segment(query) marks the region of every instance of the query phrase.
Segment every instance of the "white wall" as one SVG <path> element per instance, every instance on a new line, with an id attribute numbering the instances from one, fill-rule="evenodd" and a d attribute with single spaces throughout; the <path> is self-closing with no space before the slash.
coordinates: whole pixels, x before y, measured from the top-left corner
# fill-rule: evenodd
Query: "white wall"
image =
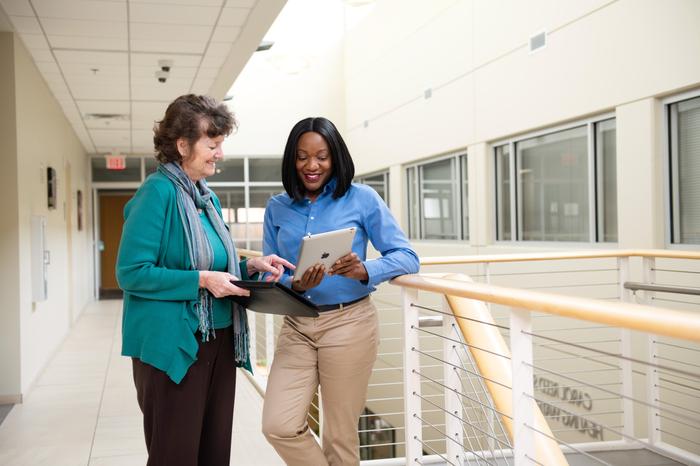
<path id="1" fill-rule="evenodd" d="M 416 242 L 420 254 L 459 254 L 509 251 L 513 245 L 494 245 L 492 142 L 589 116 L 617 110 L 618 129 L 619 247 L 660 247 L 664 246 L 663 163 L 663 112 L 658 98 L 700 86 L 700 2 L 689 0 L 599 0 L 533 1 L 441 0 L 432 2 L 380 0 L 368 18 L 347 35 L 345 75 L 347 111 L 346 136 L 360 175 L 466 148 L 469 154 L 470 242 Z M 528 52 L 528 36 L 543 30 L 548 31 L 547 46 L 533 54 Z M 588 248 L 591 244 L 525 244 L 515 245 L 516 249 Z M 405 212 L 405 194 L 398 203 L 391 199 L 393 212 Z M 393 169 L 391 183 L 398 182 L 404 171 Z M 643 228 L 634 216 L 643 211 Z M 424 90 L 431 88 L 433 97 L 424 99 Z"/>
<path id="2" fill-rule="evenodd" d="M 18 296 L 18 302 L 7 311 L 18 317 L 20 346 L 16 354 L 3 354 L 2 361 L 17 360 L 21 365 L 21 378 L 17 393 L 24 394 L 36 380 L 39 373 L 67 333 L 72 323 L 90 299 L 90 290 L 92 263 L 90 243 L 90 209 L 86 155 L 81 144 L 20 40 L 15 37 L 13 43 L 14 61 L 2 61 L 11 64 L 14 72 L 15 90 L 16 150 L 8 155 L 15 160 L 16 170 L 12 175 L 16 180 L 16 201 L 17 221 L 10 226 L 16 230 L 17 242 L 13 245 L 18 254 L 17 266 L 3 265 L 3 275 L 11 274 L 17 277 L 17 285 L 10 296 Z M 32 215 L 42 215 L 47 217 L 47 246 L 51 255 L 51 262 L 48 268 L 48 300 L 32 304 L 31 277 L 30 223 Z M 48 165 L 56 169 L 58 184 L 57 209 L 49 210 L 47 206 L 46 169 Z M 84 229 L 77 232 L 76 189 L 81 189 L 84 197 Z M 3 327 L 12 320 L 3 320 Z M 70 178 L 71 186 L 66 186 Z"/>
<path id="3" fill-rule="evenodd" d="M 617 0 L 517 1 L 458 0 L 422 1 L 380 0 L 370 18 L 348 35 L 346 52 L 347 136 L 364 173 L 397 164 L 497 139 L 605 111 L 625 103 L 697 85 L 700 78 L 700 3 L 693 0 Z M 528 36 L 541 30 L 549 31 L 547 47 L 531 55 L 527 53 Z M 427 87 L 433 90 L 432 99 L 422 98 Z"/>
<path id="4" fill-rule="evenodd" d="M 276 41 L 271 50 L 254 53 L 229 93 L 233 96 L 229 106 L 235 113 L 240 124 L 239 131 L 225 142 L 224 153 L 230 157 L 253 155 L 282 155 L 290 129 L 300 119 L 311 116 L 326 116 L 341 128 L 344 127 L 342 37 L 344 20 L 342 5 L 339 0 L 304 0 L 288 2 L 264 39 Z"/>

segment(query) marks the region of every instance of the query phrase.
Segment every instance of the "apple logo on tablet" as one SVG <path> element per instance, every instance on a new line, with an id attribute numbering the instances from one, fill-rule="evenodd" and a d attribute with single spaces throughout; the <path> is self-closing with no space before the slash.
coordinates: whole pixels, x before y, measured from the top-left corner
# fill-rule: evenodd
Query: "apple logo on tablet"
<path id="1" fill-rule="evenodd" d="M 329 255 L 329 253 L 325 252 L 323 254 L 322 252 L 321 258 L 324 259 L 328 257 Z"/>

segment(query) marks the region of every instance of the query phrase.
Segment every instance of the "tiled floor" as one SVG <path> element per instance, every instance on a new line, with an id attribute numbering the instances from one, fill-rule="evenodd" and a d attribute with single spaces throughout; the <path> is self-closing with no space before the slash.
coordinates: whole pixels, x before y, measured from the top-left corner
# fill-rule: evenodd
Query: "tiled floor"
<path id="1" fill-rule="evenodd" d="M 121 301 L 111 300 L 94 303 L 83 314 L 22 404 L 15 405 L 0 426 L 0 466 L 144 466 L 146 459 L 145 448 L 142 435 L 141 418 L 132 381 L 130 360 L 120 356 L 120 319 Z M 284 464 L 262 436 L 260 418 L 262 399 L 243 373 L 238 373 L 231 464 L 250 466 L 272 466 Z"/>

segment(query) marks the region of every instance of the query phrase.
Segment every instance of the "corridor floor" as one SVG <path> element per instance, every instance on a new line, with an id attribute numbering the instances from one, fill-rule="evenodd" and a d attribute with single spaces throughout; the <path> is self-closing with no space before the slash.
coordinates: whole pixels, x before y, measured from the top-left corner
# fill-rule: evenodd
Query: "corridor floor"
<path id="1" fill-rule="evenodd" d="M 142 433 L 141 418 L 132 381 L 130 359 L 120 356 L 121 300 L 93 302 L 78 320 L 57 352 L 42 372 L 22 403 L 14 406 L 0 426 L 0 466 L 143 466 L 147 460 Z M 239 371 L 237 383 L 231 465 L 260 466 L 272 466 L 284 464 L 262 436 L 260 420 L 262 399 L 245 375 Z"/>

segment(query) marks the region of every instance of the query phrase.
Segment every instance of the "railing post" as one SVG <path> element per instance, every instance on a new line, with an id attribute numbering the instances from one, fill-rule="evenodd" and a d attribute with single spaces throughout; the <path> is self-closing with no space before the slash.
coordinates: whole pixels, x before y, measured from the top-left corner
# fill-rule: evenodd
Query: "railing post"
<path id="1" fill-rule="evenodd" d="M 532 330 L 531 316 L 529 311 L 512 308 L 510 314 L 510 335 L 512 370 L 512 397 L 514 466 L 528 466 L 533 463 L 529 458 L 535 458 L 534 439 L 534 416 L 533 357 L 532 338 L 530 334 Z"/>
<path id="2" fill-rule="evenodd" d="M 443 338 L 443 359 L 454 366 L 447 364 L 443 364 L 443 375 L 446 388 L 444 405 L 445 409 L 445 432 L 451 439 L 446 439 L 446 456 L 448 460 L 458 465 L 463 464 L 465 458 L 462 434 L 462 410 L 459 396 L 454 390 L 460 390 L 460 379 L 455 366 L 459 366 L 460 361 L 458 352 L 460 349 L 455 342 L 448 340 L 448 338 L 454 340 L 459 338 L 459 330 L 454 317 L 450 316 L 451 310 L 447 299 L 443 297 L 443 331 L 443 335 L 447 338 Z"/>
<path id="3" fill-rule="evenodd" d="M 647 367 L 647 391 L 648 397 L 647 402 L 653 406 L 658 406 L 660 397 L 659 388 L 659 376 L 657 370 L 652 367 Z M 658 408 L 649 407 L 648 412 L 648 437 L 649 441 L 652 445 L 656 445 L 661 442 L 660 421 L 660 414 Z M 643 257 L 643 281 L 646 285 L 655 283 L 655 259 L 652 257 Z M 657 364 L 658 349 L 656 342 L 657 336 L 653 334 L 648 334 L 648 355 L 650 364 Z M 654 291 L 644 291 L 644 304 L 651 306 L 653 302 Z"/>
<path id="4" fill-rule="evenodd" d="M 274 356 L 274 349 L 275 345 L 274 336 L 274 314 L 266 314 L 265 317 L 266 353 L 266 366 L 268 375 L 271 367 Z"/>
<path id="5" fill-rule="evenodd" d="M 635 437 L 634 420 L 634 392 L 632 363 L 628 358 L 632 358 L 632 335 L 630 329 L 621 329 L 620 353 L 624 357 L 620 360 L 622 380 L 621 393 L 622 397 L 623 421 L 623 432 L 626 436 L 625 441 Z M 624 287 L 624 283 L 629 281 L 629 257 L 618 257 L 617 261 L 618 269 L 618 277 L 619 295 L 622 302 L 632 302 L 632 292 Z"/>
<path id="6" fill-rule="evenodd" d="M 246 310 L 248 321 L 249 328 L 250 346 L 249 353 L 250 351 L 250 359 L 252 368 L 255 370 L 257 363 L 257 334 L 256 317 L 256 313 L 251 311 Z"/>
<path id="7" fill-rule="evenodd" d="M 419 353 L 413 350 L 419 349 L 418 326 L 419 328 L 418 309 L 411 306 L 418 301 L 418 294 L 417 290 L 402 287 L 402 292 L 404 344 L 403 353 L 403 370 L 405 445 L 406 465 L 418 464 L 422 457 L 422 423 L 418 417 L 421 412 L 421 399 L 417 395 L 421 394 L 419 370 Z"/>

